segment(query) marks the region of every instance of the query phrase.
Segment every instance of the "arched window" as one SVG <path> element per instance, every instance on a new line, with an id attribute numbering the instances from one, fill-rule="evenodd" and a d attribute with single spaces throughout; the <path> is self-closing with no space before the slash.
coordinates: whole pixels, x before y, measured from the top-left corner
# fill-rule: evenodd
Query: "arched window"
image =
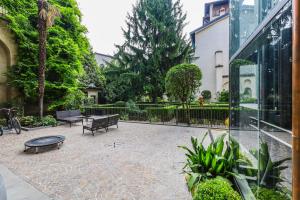
<path id="1" fill-rule="evenodd" d="M 246 87 L 244 91 L 244 96 L 250 98 L 252 97 L 252 89 L 248 87 Z"/>

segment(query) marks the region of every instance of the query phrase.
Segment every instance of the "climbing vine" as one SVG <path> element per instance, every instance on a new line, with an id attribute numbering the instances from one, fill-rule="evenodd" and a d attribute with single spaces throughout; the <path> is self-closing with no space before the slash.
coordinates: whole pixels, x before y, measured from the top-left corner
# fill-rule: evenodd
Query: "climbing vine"
<path id="1" fill-rule="evenodd" d="M 99 75 L 93 80 L 98 87 L 103 86 L 105 79 L 101 72 L 97 69 L 97 65 L 88 40 L 85 34 L 87 31 L 86 27 L 81 24 L 81 13 L 78 7 L 76 0 L 47 0 L 53 5 L 59 9 L 61 17 L 56 19 L 55 24 L 48 30 L 47 49 L 46 79 L 45 92 L 45 102 L 50 105 L 51 110 L 58 107 L 65 107 L 70 98 L 74 98 L 74 95 L 82 97 L 81 89 L 90 84 L 89 80 L 82 81 L 83 77 L 88 78 L 88 73 Z M 5 8 L 8 12 L 6 17 L 8 21 L 8 26 L 14 34 L 18 48 L 17 64 L 8 72 L 9 84 L 17 88 L 27 103 L 37 103 L 38 87 L 37 81 L 38 71 L 38 43 L 37 20 L 37 4 L 36 0 L 0 0 L 0 6 Z"/>

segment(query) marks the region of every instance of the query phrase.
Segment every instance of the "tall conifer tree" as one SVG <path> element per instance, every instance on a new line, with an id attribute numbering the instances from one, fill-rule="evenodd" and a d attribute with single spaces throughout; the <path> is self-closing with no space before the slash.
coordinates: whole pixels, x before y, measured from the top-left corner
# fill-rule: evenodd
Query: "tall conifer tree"
<path id="1" fill-rule="evenodd" d="M 186 36 L 183 32 L 183 28 L 185 27 L 186 14 L 182 11 L 182 5 L 179 0 L 139 0 L 135 6 L 133 6 L 133 10 L 131 14 L 128 14 L 126 21 L 126 27 L 123 31 L 125 41 L 123 45 L 117 46 L 118 52 L 116 55 L 117 62 L 121 68 L 127 69 L 133 73 L 139 74 L 143 91 L 136 91 L 138 95 L 149 95 L 155 103 L 158 97 L 162 97 L 165 90 L 164 83 L 164 79 L 167 72 L 171 67 L 190 60 L 192 53 L 192 49 L 190 43 L 187 41 Z"/>

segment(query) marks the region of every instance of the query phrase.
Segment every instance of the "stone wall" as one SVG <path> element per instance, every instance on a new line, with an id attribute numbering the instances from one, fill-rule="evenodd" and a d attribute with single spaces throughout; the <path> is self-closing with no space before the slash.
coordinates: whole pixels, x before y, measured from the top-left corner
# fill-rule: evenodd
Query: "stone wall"
<path id="1" fill-rule="evenodd" d="M 15 64 L 16 64 L 17 50 L 17 46 L 14 39 L 13 35 L 10 31 L 7 26 L 7 21 L 3 19 L 0 18 L 0 103 L 3 103 L 8 101 L 15 96 L 16 96 L 16 92 L 11 88 L 8 86 L 7 82 L 7 78 L 5 74 L 9 68 L 11 66 Z"/>

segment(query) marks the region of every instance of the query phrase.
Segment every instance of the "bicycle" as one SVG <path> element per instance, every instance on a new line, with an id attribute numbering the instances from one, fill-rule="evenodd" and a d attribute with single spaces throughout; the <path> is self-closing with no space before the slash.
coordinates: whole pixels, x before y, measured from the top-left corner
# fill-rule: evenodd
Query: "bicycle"
<path id="1" fill-rule="evenodd" d="M 14 129 L 17 135 L 21 133 L 21 125 L 19 121 L 16 116 L 16 110 L 12 109 L 2 108 L 4 109 L 0 109 L 1 114 L 5 116 L 4 117 L 6 120 L 6 129 L 10 130 Z M 4 127 L 2 126 L 0 126 L 0 136 L 2 136 L 4 131 Z"/>

